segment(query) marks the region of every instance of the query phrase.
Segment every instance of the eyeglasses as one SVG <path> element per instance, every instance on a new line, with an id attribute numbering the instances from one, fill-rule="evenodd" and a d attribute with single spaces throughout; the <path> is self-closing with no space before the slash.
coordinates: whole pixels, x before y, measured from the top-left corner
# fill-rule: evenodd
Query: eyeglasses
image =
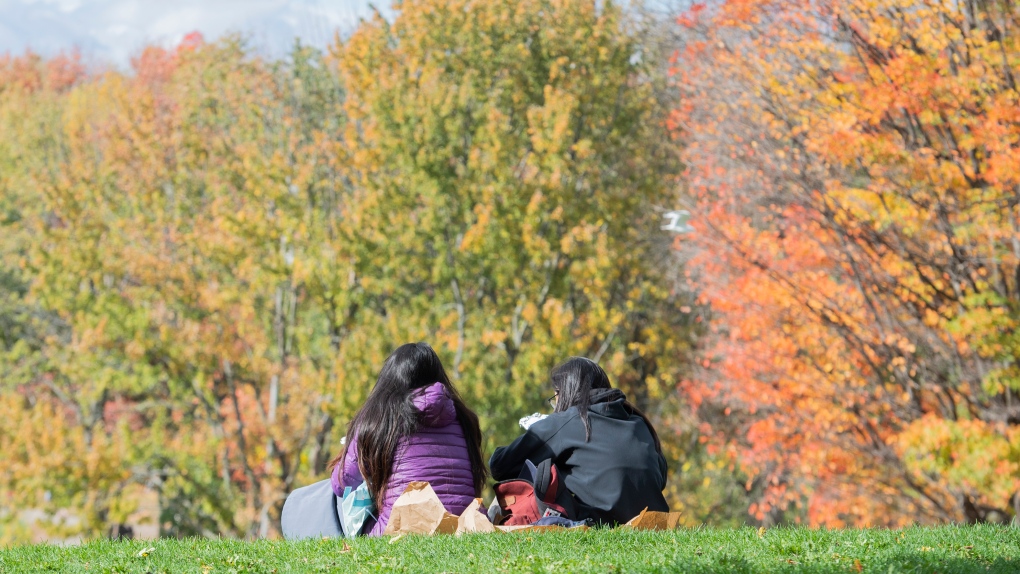
<path id="1" fill-rule="evenodd" d="M 559 393 L 555 394 L 551 397 L 547 399 L 548 404 L 552 407 L 555 408 L 557 404 L 558 400 L 558 394 Z"/>

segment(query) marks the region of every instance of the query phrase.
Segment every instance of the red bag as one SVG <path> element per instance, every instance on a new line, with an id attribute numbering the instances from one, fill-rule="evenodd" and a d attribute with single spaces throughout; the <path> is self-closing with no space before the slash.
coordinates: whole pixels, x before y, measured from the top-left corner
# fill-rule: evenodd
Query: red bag
<path id="1" fill-rule="evenodd" d="M 502 519 L 497 522 L 504 525 L 530 525 L 545 517 L 555 516 L 574 520 L 574 509 L 572 496 L 563 484 L 557 468 L 549 459 L 536 466 L 527 460 L 520 478 L 499 482 L 494 487 L 497 502 L 502 512 Z"/>

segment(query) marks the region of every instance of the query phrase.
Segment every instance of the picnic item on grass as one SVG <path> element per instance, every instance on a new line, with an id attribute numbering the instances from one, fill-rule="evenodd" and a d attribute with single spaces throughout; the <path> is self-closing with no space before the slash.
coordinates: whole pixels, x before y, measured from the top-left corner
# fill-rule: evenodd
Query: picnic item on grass
<path id="1" fill-rule="evenodd" d="M 474 499 L 459 517 L 448 512 L 430 485 L 424 482 L 412 482 L 394 504 L 385 535 L 393 535 L 395 541 L 409 534 L 422 534 L 426 535 L 441 534 L 487 533 L 556 530 L 564 528 L 587 528 L 587 523 L 552 516 L 538 520 L 535 524 L 501 525 L 495 526 L 489 522 L 485 515 L 481 499 Z"/>
<path id="2" fill-rule="evenodd" d="M 459 535 L 466 533 L 489 533 L 496 532 L 496 529 L 488 519 L 486 515 L 482 513 L 482 500 L 477 498 L 473 503 L 466 509 L 458 519 L 456 534 Z"/>
<path id="3" fill-rule="evenodd" d="M 344 533 L 349 539 L 360 535 L 369 517 L 375 518 L 375 506 L 366 482 L 362 482 L 357 488 L 353 489 L 349 486 L 345 487 L 341 504 L 340 516 Z"/>
<path id="4" fill-rule="evenodd" d="M 410 483 L 394 503 L 391 509 L 388 523 L 383 534 L 389 535 L 410 534 L 433 534 L 442 533 L 453 534 L 458 530 L 459 518 L 448 512 L 429 483 L 420 481 Z M 475 506 L 474 512 L 479 512 L 473 502 L 468 508 Z"/>
<path id="5" fill-rule="evenodd" d="M 511 504 L 505 524 L 493 525 L 483 513 L 482 500 L 475 498 L 459 517 L 449 513 L 428 482 L 412 482 L 394 504 L 385 534 L 400 536 L 407 534 L 450 534 L 539 531 L 567 528 L 587 529 L 588 521 L 575 521 L 565 515 L 548 514 L 529 521 L 530 517 L 537 514 L 539 499 L 532 498 L 524 507 L 516 498 Z M 353 511 L 346 518 L 344 504 L 360 513 L 362 524 L 370 512 L 371 506 L 364 504 L 364 488 L 351 489 L 342 500 L 334 495 L 328 479 L 296 490 L 287 498 L 280 518 L 284 537 L 289 540 L 312 538 L 345 536 L 345 520 L 350 520 L 350 532 L 361 532 Z M 627 527 L 643 530 L 664 530 L 678 528 L 681 513 L 650 511 L 646 509 L 627 523 Z M 555 491 L 553 476 L 555 466 L 545 464 L 530 465 L 530 477 L 546 478 L 540 481 L 540 492 L 544 494 Z M 556 506 L 541 502 L 547 510 Z M 506 482 L 528 482 L 524 478 Z M 520 510 L 534 504 L 527 512 Z M 493 501 L 493 507 L 500 504 Z"/>
<path id="6" fill-rule="evenodd" d="M 531 525 L 546 517 L 560 517 L 572 520 L 575 516 L 572 496 L 563 484 L 558 470 L 551 460 L 546 460 L 536 465 L 527 460 L 519 478 L 499 482 L 494 487 L 496 500 L 492 503 L 499 506 L 499 512 L 489 514 L 499 516 L 498 524 L 509 526 Z"/>
<path id="7" fill-rule="evenodd" d="M 571 520 L 563 517 L 553 516 L 548 516 L 540 519 L 531 526 L 538 527 L 552 527 L 575 528 L 588 528 L 590 521 L 586 520 Z"/>
<path id="8" fill-rule="evenodd" d="M 560 525 L 550 525 L 532 524 L 534 525 L 496 526 L 497 531 L 506 533 L 515 532 L 554 531 L 562 530 L 567 527 Z M 589 529 L 586 522 L 581 524 L 578 526 L 572 526 L 571 529 L 585 530 Z"/>
<path id="9" fill-rule="evenodd" d="M 678 528 L 681 516 L 681 512 L 664 512 L 648 511 L 646 507 L 640 514 L 629 521 L 625 526 L 636 529 L 643 530 L 669 530 Z"/>

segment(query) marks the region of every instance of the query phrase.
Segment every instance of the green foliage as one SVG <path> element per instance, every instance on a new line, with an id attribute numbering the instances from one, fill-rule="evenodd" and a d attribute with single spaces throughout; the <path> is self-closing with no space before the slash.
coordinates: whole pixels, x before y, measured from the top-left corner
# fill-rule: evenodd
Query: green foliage
<path id="1" fill-rule="evenodd" d="M 488 449 L 517 435 L 516 418 L 543 407 L 548 369 L 571 354 L 596 357 L 636 401 L 657 417 L 686 365 L 696 326 L 677 308 L 688 302 L 676 288 L 677 265 L 655 210 L 672 205 L 679 167 L 655 99 L 656 71 L 641 62 L 639 37 L 619 7 L 589 1 L 402 2 L 392 24 L 373 19 L 326 56 L 298 44 L 286 61 L 265 61 L 234 37 L 210 45 L 192 37 L 174 50 L 146 48 L 131 74 L 69 75 L 67 64 L 30 57 L 8 61 L 0 82 L 0 146 L 1 224 L 0 321 L 0 444 L 6 459 L 0 474 L 0 518 L 16 521 L 22 509 L 71 513 L 84 536 L 98 536 L 139 512 L 139 491 L 159 497 L 159 531 L 168 536 L 269 536 L 275 534 L 285 493 L 322 476 L 346 424 L 366 395 L 385 356 L 403 341 L 426 340 L 435 346 L 470 404 L 480 413 Z"/>
<path id="2" fill-rule="evenodd" d="M 674 273 L 667 238 L 653 239 L 659 219 L 653 208 L 671 203 L 679 167 L 657 112 L 647 69 L 634 58 L 639 48 L 619 7 L 588 2 L 536 2 L 404 2 L 393 25 L 379 18 L 362 26 L 335 54 L 349 95 L 345 105 L 351 122 L 347 137 L 355 195 L 348 211 L 360 243 L 356 258 L 360 280 L 389 325 L 384 341 L 430 339 L 443 354 L 454 377 L 484 418 L 489 448 L 516 435 L 515 418 L 541 407 L 550 367 L 572 354 L 599 358 L 618 383 L 644 404 L 663 397 L 677 380 L 690 342 L 669 273 Z"/>

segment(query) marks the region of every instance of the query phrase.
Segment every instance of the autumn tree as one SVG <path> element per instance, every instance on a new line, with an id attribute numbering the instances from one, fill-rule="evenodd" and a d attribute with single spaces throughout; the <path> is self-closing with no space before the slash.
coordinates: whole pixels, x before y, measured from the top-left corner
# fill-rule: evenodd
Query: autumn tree
<path id="1" fill-rule="evenodd" d="M 682 370 L 691 330 L 676 287 L 668 237 L 658 231 L 662 208 L 672 206 L 678 163 L 655 103 L 652 66 L 641 61 L 632 23 L 617 5 L 582 0 L 503 2 L 421 0 L 400 3 L 392 24 L 377 16 L 336 49 L 335 55 L 348 95 L 345 106 L 349 119 L 346 138 L 355 197 L 349 219 L 359 244 L 360 277 L 388 325 L 380 350 L 390 348 L 390 341 L 426 338 L 438 344 L 456 381 L 482 415 L 489 448 L 514 436 L 516 417 L 540 407 L 542 398 L 549 394 L 548 369 L 568 355 L 585 355 L 602 362 L 615 380 L 647 406 L 667 393 Z"/>
<path id="2" fill-rule="evenodd" d="M 74 433 L 62 433 L 65 428 L 53 419 L 64 414 L 51 397 L 40 397 L 25 387 L 24 382 L 39 370 L 38 349 L 49 341 L 59 340 L 68 333 L 66 326 L 58 317 L 30 297 L 31 275 L 23 266 L 25 255 L 31 250 L 33 242 L 29 222 L 46 216 L 31 175 L 44 163 L 43 157 L 52 149 L 53 134 L 59 130 L 60 110 L 67 93 L 85 78 L 86 72 L 76 53 L 64 54 L 48 60 L 29 52 L 21 56 L 0 58 L 0 366 L 0 451 L 4 452 L 4 464 L 0 466 L 0 543 L 27 539 L 31 532 L 19 526 L 18 510 L 24 508 L 22 494 L 30 492 L 30 499 L 37 502 L 44 494 L 45 479 L 38 474 L 48 466 L 44 459 L 73 455 Z M 61 496 L 65 491 L 59 489 L 48 492 L 54 505 L 73 505 L 71 501 Z M 40 459 L 25 467 L 12 463 L 30 450 Z M 57 532 L 65 530 L 58 519 L 54 525 Z M 68 482 L 73 484 L 75 477 L 68 476 Z"/>
<path id="3" fill-rule="evenodd" d="M 1019 57 L 1016 6 L 999 2 L 918 2 L 911 0 L 860 0 L 798 4 L 751 0 L 731 0 L 695 6 L 678 19 L 682 44 L 673 65 L 681 101 L 671 121 L 686 143 L 691 202 L 699 234 L 683 248 L 695 259 L 696 281 L 713 314 L 713 344 L 706 347 L 704 369 L 682 386 L 720 447 L 732 451 L 764 493 L 750 510 L 759 520 L 797 520 L 833 526 L 955 520 L 1006 520 L 1020 513 L 1020 380 L 1017 376 L 1018 249 L 1017 90 L 1014 76 Z"/>
<path id="4" fill-rule="evenodd" d="M 158 495 L 163 535 L 274 536 L 284 496 L 295 487 L 323 477 L 347 422 L 368 393 L 385 356 L 403 341 L 431 341 L 482 421 L 490 448 L 517 435 L 517 418 L 544 407 L 550 367 L 573 353 L 596 358 L 637 401 L 657 415 L 685 368 L 695 326 L 668 236 L 658 230 L 661 210 L 673 206 L 680 165 L 656 99 L 663 77 L 642 54 L 637 29 L 620 7 L 589 0 L 527 2 L 402 2 L 390 23 L 376 16 L 324 56 L 299 45 L 284 62 L 260 58 L 236 37 L 211 44 L 194 35 L 172 50 L 149 47 L 137 56 L 131 74 L 97 70 L 57 89 L 35 79 L 51 63 L 34 59 L 31 94 L 3 100 L 2 127 L 36 143 L 0 147 L 0 177 L 17 233 L 0 238 L 0 250 L 13 272 L 0 320 L 16 324 L 0 358 L 0 443 L 6 456 L 0 476 L 1 516 L 18 507 L 70 512 L 86 535 L 97 535 L 135 513 L 140 490 Z"/>
<path id="5" fill-rule="evenodd" d="M 150 48 L 139 56 L 133 77 L 110 73 L 74 88 L 58 111 L 59 127 L 31 175 L 43 213 L 24 222 L 32 239 L 21 262 L 30 278 L 30 299 L 63 325 L 29 353 L 34 368 L 21 370 L 20 384 L 33 396 L 54 403 L 53 412 L 67 426 L 53 425 L 54 439 L 68 443 L 42 458 L 39 438 L 8 429 L 1 435 L 10 442 L 12 484 L 26 507 L 43 490 L 68 494 L 49 501 L 84 513 L 86 531 L 95 532 L 129 513 L 140 486 L 158 491 L 161 501 L 161 528 L 166 534 L 270 535 L 284 495 L 300 477 L 323 469 L 333 420 L 323 405 L 330 399 L 337 358 L 327 312 L 306 284 L 318 280 L 317 267 L 330 268 L 328 236 L 338 192 L 336 131 L 342 123 L 339 86 L 314 53 L 299 46 L 286 66 L 253 58 L 235 40 L 211 47 L 195 36 L 171 52 Z M 43 407 L 33 406 L 24 433 L 37 431 Z M 79 482 L 67 474 L 81 469 Z"/>

